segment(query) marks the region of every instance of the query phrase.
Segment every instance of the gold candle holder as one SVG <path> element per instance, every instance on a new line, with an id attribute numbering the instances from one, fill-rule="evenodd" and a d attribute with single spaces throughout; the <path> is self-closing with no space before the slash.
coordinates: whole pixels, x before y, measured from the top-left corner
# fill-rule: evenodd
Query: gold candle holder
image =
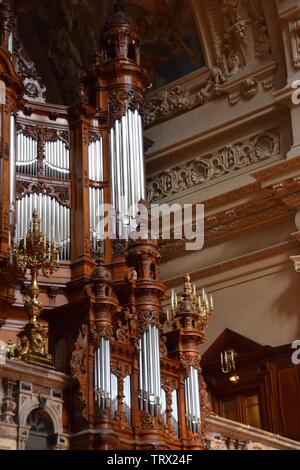
<path id="1" fill-rule="evenodd" d="M 51 355 L 46 352 L 46 346 L 47 334 L 40 318 L 42 306 L 39 300 L 40 292 L 37 279 L 40 270 L 46 278 L 53 274 L 58 268 L 58 259 L 60 251 L 60 247 L 48 242 L 41 230 L 38 212 L 35 208 L 29 230 L 24 240 L 15 243 L 11 246 L 10 251 L 12 261 L 18 273 L 23 277 L 29 269 L 31 280 L 24 306 L 29 318 L 29 322 L 18 335 L 20 339 L 21 345 L 16 351 L 16 357 L 26 362 L 41 366 L 52 367 L 52 360 Z"/>

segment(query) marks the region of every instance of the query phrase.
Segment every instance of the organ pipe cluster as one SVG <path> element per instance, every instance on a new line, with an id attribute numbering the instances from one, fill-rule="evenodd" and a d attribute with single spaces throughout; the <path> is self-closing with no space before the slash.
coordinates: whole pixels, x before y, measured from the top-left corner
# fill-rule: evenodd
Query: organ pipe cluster
<path id="1" fill-rule="evenodd" d="M 44 162 L 45 166 L 45 176 L 49 178 L 60 179 L 70 179 L 70 161 L 69 150 L 67 147 L 66 143 L 60 140 L 56 141 L 50 141 L 46 142 L 45 151 L 45 158 Z"/>
<path id="2" fill-rule="evenodd" d="M 90 215 L 90 224 L 91 242 L 94 253 L 97 251 L 98 241 L 103 239 L 104 229 L 103 217 L 104 215 L 103 207 L 104 199 L 103 189 L 93 186 L 94 183 L 98 184 L 103 182 L 103 152 L 102 139 L 99 139 L 89 144 L 88 154 L 89 168 L 89 178 L 90 182 L 89 193 Z"/>
<path id="3" fill-rule="evenodd" d="M 37 147 L 38 145 L 37 140 L 29 136 L 19 133 L 17 136 L 17 158 L 16 165 L 17 173 L 27 175 L 37 176 L 37 164 L 38 160 L 37 155 Z"/>
<path id="4" fill-rule="evenodd" d="M 98 347 L 95 351 L 94 364 L 95 398 L 98 405 L 100 409 L 108 409 L 111 405 L 111 379 L 110 356 L 110 343 L 108 339 L 102 337 Z"/>
<path id="5" fill-rule="evenodd" d="M 199 433 L 201 428 L 200 398 L 199 391 L 199 384 L 198 371 L 195 367 L 190 367 L 189 374 L 185 381 L 185 393 L 186 413 L 186 417 L 188 426 L 190 430 L 194 433 Z"/>
<path id="6" fill-rule="evenodd" d="M 135 221 L 138 209 L 137 205 L 141 199 L 145 200 L 145 177 L 143 151 L 142 120 L 137 110 L 135 111 L 128 110 L 125 116 L 116 121 L 110 132 L 111 174 L 112 188 L 112 203 L 115 209 L 117 217 L 117 235 L 121 238 L 127 238 L 131 230 L 135 230 L 136 226 Z"/>
<path id="7" fill-rule="evenodd" d="M 70 259 L 70 209 L 67 207 L 59 203 L 55 198 L 51 197 L 48 194 L 38 193 L 26 195 L 17 201 L 16 212 L 17 213 L 16 234 L 16 241 L 18 242 L 23 239 L 24 239 L 29 228 L 29 223 L 31 215 L 36 208 L 41 216 L 41 229 L 49 243 L 53 242 L 58 243 L 61 245 L 60 260 L 66 260 Z"/>
<path id="8" fill-rule="evenodd" d="M 44 193 L 24 195 L 22 198 L 17 200 L 16 211 L 16 235 L 17 241 L 24 239 L 29 227 L 29 220 L 34 209 L 37 209 L 41 217 L 41 222 L 42 230 L 49 242 L 59 242 L 61 245 L 60 260 L 67 260 L 71 258 L 70 208 L 60 203 L 53 197 Z M 44 162 L 45 176 L 49 178 L 62 179 L 68 179 L 70 176 L 70 161 L 69 150 L 65 142 L 60 139 L 55 141 L 47 141 L 45 145 L 45 157 Z M 37 176 L 38 168 L 37 140 L 20 132 L 17 136 L 17 151 L 16 158 L 10 158 L 18 173 L 30 176 Z M 11 172 L 11 183 L 12 191 L 14 191 L 14 185 L 15 171 Z M 11 125 L 11 132 L 14 137 L 15 126 Z M 13 144 L 10 149 L 14 149 Z"/>
<path id="9" fill-rule="evenodd" d="M 159 339 L 159 332 L 157 327 L 153 325 L 149 325 L 148 331 L 144 332 L 139 345 L 140 349 L 139 354 L 139 383 L 140 393 L 139 397 L 141 410 L 150 413 L 153 417 L 161 413 L 161 394 L 160 360 Z"/>

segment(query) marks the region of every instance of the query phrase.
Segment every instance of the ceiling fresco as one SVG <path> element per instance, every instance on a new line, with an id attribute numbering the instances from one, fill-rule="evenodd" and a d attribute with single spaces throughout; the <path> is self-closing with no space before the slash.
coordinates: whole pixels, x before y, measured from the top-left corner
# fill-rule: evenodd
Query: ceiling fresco
<path id="1" fill-rule="evenodd" d="M 19 0 L 19 19 L 21 37 L 28 54 L 36 64 L 40 74 L 43 78 L 49 94 L 48 99 L 63 104 L 71 104 L 75 99 L 81 78 L 90 66 L 93 54 L 99 44 L 99 39 L 101 28 L 112 7 L 113 2 L 105 0 L 35 0 L 25 1 Z M 187 0 L 131 0 L 125 2 L 128 13 L 133 17 L 141 33 L 142 39 L 142 51 L 143 63 L 151 72 L 153 89 L 161 87 L 198 69 L 204 64 L 200 41 L 190 8 Z"/>
<path id="2" fill-rule="evenodd" d="M 127 2 L 127 10 L 135 20 L 141 34 L 142 40 L 142 55 L 145 66 L 152 72 L 153 88 L 158 88 L 198 69 L 204 65 L 203 55 L 200 42 L 190 8 L 186 0 L 140 0 L 136 1 Z"/>

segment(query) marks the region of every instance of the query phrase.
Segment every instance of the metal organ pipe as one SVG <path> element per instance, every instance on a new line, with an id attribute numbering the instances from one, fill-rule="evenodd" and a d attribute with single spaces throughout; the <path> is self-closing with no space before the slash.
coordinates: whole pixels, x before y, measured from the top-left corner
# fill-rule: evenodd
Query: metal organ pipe
<path id="1" fill-rule="evenodd" d="M 123 410 L 125 414 L 129 427 L 131 424 L 131 381 L 130 376 L 126 376 L 124 379 L 123 388 L 124 401 L 123 402 Z"/>
<path id="2" fill-rule="evenodd" d="M 16 155 L 15 164 L 17 173 L 26 175 L 35 176 L 37 175 L 37 141 L 33 137 L 27 136 L 22 133 L 18 133 L 17 136 Z"/>
<path id="3" fill-rule="evenodd" d="M 188 377 L 186 377 L 185 382 L 185 394 L 186 410 L 186 414 L 187 424 L 190 430 L 194 433 L 199 433 L 200 431 L 201 419 L 200 404 L 199 383 L 198 372 L 195 368 L 191 366 L 190 368 Z"/>
<path id="4" fill-rule="evenodd" d="M 61 179 L 68 179 L 70 176 L 70 163 L 69 150 L 65 142 L 60 139 L 56 141 L 47 141 L 45 147 L 45 158 L 44 162 L 45 166 L 45 175 L 50 178 Z"/>
<path id="5" fill-rule="evenodd" d="M 111 172 L 112 186 L 112 202 L 121 220 L 118 229 L 118 235 L 122 236 L 123 233 L 128 234 L 128 225 L 135 229 L 135 221 L 137 209 L 136 206 L 141 199 L 145 199 L 145 178 L 143 150 L 142 121 L 138 111 L 134 111 L 128 110 L 125 116 L 116 121 L 110 132 Z"/>
<path id="6" fill-rule="evenodd" d="M 10 173 L 10 178 L 9 185 L 10 183 L 9 192 L 9 209 L 10 213 L 9 218 L 9 225 L 13 224 L 15 219 L 15 184 L 16 162 L 16 152 L 15 129 L 15 118 L 13 114 L 11 114 L 10 119 L 10 170 L 9 175 Z"/>
<path id="7" fill-rule="evenodd" d="M 95 356 L 94 365 L 95 369 L 94 373 L 95 381 L 95 399 L 99 407 L 103 409 L 110 407 L 111 395 L 111 381 L 110 358 L 110 344 L 109 340 L 105 338 L 101 338 L 98 347 L 95 352 Z"/>
<path id="8" fill-rule="evenodd" d="M 17 201 L 17 217 L 16 230 L 17 242 L 24 238 L 29 228 L 29 224 L 32 217 L 33 210 L 37 208 L 41 222 L 41 229 L 45 234 L 48 241 L 56 243 L 61 239 L 62 245 L 62 251 L 59 258 L 63 260 L 69 259 L 70 255 L 70 210 L 68 207 L 61 205 L 58 201 L 47 194 L 40 193 L 27 195 L 18 200 Z"/>
<path id="9" fill-rule="evenodd" d="M 92 245 L 95 252 L 97 249 L 97 242 L 103 238 L 103 224 L 102 220 L 103 212 L 103 208 L 102 208 L 104 200 L 103 190 L 93 186 L 93 183 L 99 183 L 103 181 L 103 162 L 102 137 L 96 141 L 90 143 L 88 151 L 89 173 L 89 178 L 92 182 L 89 189 L 90 215 L 90 225 Z"/>
<path id="10" fill-rule="evenodd" d="M 159 335 L 158 328 L 154 325 L 150 325 L 147 331 L 143 335 L 140 341 L 139 368 L 139 372 L 140 382 L 139 386 L 140 392 L 140 402 L 142 410 L 148 412 L 153 416 L 158 414 L 161 409 L 161 394 L 160 367 Z"/>

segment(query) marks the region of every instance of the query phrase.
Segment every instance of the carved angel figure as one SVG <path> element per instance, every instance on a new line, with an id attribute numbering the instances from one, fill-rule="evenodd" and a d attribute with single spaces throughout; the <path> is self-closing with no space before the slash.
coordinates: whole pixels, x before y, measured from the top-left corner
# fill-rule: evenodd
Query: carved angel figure
<path id="1" fill-rule="evenodd" d="M 87 326 L 82 326 L 74 346 L 70 363 L 70 367 L 73 374 L 75 375 L 83 373 L 86 371 L 86 362 L 87 342 L 88 338 L 87 333 Z"/>

